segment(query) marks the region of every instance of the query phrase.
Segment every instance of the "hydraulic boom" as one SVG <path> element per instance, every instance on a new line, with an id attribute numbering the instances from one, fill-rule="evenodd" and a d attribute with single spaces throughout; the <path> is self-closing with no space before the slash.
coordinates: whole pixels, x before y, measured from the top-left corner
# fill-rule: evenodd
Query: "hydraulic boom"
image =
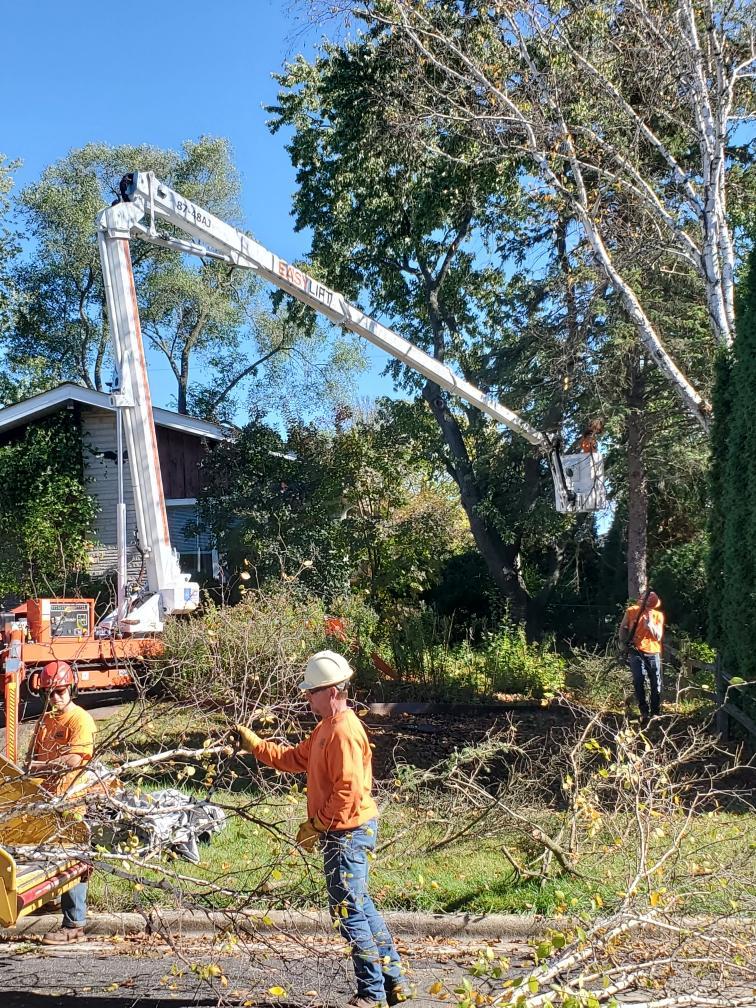
<path id="1" fill-rule="evenodd" d="M 204 258 L 215 258 L 236 266 L 254 270 L 261 277 L 338 324 L 362 337 L 445 389 L 473 405 L 542 451 L 548 458 L 554 481 L 557 511 L 565 512 L 594 511 L 606 506 L 602 459 L 596 452 L 561 455 L 556 440 L 539 431 L 516 413 L 457 375 L 449 368 L 348 302 L 344 297 L 268 250 L 253 239 L 182 196 L 157 179 L 153 172 L 135 172 L 124 177 L 121 184 L 122 202 L 103 212 L 100 218 L 100 228 L 111 240 L 138 237 L 155 244 Z M 158 231 L 159 221 L 165 221 L 189 235 L 192 241 Z M 127 254 L 127 241 L 122 241 L 123 255 Z"/>

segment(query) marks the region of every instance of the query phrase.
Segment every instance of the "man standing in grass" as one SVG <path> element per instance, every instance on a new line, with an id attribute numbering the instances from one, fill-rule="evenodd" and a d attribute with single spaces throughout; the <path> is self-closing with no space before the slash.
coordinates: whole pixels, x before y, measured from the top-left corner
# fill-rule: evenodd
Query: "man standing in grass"
<path id="1" fill-rule="evenodd" d="M 377 1008 L 383 1004 L 394 1005 L 410 997 L 395 944 L 368 891 L 369 863 L 376 846 L 378 809 L 372 797 L 372 755 L 364 728 L 348 704 L 348 682 L 354 671 L 344 657 L 332 651 L 320 651 L 308 660 L 300 690 L 306 695 L 313 713 L 321 720 L 310 735 L 294 747 L 266 741 L 245 726 L 237 726 L 242 749 L 268 765 L 282 771 L 307 773 L 307 820 L 298 828 L 297 843 L 308 852 L 321 842 L 330 911 L 343 937 L 350 943 L 358 993 L 347 1003 L 356 1008 Z"/>
<path id="2" fill-rule="evenodd" d="M 661 710 L 662 678 L 661 654 L 665 620 L 659 596 L 649 588 L 639 603 L 632 604 L 628 607 L 620 627 L 619 636 L 620 643 L 626 645 L 629 663 L 642 726 L 648 724 L 649 716 L 657 716 Z M 649 685 L 650 708 L 646 696 L 646 679 Z"/>

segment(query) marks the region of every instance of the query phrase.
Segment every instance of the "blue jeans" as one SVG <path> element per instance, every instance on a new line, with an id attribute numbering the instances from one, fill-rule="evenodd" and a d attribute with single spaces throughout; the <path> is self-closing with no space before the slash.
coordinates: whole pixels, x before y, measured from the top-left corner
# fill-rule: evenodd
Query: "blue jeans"
<path id="1" fill-rule="evenodd" d="M 61 907 L 63 914 L 62 926 L 66 928 L 76 928 L 85 926 L 87 915 L 87 898 L 88 882 L 81 881 L 61 895 Z"/>
<path id="2" fill-rule="evenodd" d="M 632 676 L 635 693 L 641 716 L 645 718 L 649 717 L 649 704 L 646 698 L 645 684 L 647 678 L 650 689 L 650 712 L 652 716 L 657 715 L 660 711 L 662 687 L 661 662 L 660 655 L 631 650 L 629 654 L 629 664 Z"/>
<path id="3" fill-rule="evenodd" d="M 377 820 L 373 819 L 352 830 L 326 832 L 323 845 L 324 867 L 331 917 L 338 922 L 340 933 L 350 943 L 357 984 L 357 996 L 384 1002 L 388 993 L 403 986 L 401 965 L 398 953 L 384 920 L 378 912 L 368 892 L 369 857 L 375 850 L 377 835 Z"/>

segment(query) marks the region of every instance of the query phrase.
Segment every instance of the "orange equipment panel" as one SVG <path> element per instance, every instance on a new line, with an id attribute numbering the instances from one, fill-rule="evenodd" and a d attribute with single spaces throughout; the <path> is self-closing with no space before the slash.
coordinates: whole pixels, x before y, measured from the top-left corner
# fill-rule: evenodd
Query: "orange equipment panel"
<path id="1" fill-rule="evenodd" d="M 95 623 L 94 599 L 59 599 L 43 598 L 41 599 L 29 599 L 26 604 L 27 621 L 31 638 L 35 643 L 48 644 L 58 639 L 80 640 L 92 637 Z"/>

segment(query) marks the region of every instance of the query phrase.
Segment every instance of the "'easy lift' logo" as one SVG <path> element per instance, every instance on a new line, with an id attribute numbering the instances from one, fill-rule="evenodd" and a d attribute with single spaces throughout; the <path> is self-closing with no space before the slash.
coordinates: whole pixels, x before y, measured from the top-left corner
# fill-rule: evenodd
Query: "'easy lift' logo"
<path id="1" fill-rule="evenodd" d="M 292 286 L 308 295 L 327 307 L 331 308 L 334 296 L 334 292 L 302 271 L 274 255 L 274 271 Z"/>

